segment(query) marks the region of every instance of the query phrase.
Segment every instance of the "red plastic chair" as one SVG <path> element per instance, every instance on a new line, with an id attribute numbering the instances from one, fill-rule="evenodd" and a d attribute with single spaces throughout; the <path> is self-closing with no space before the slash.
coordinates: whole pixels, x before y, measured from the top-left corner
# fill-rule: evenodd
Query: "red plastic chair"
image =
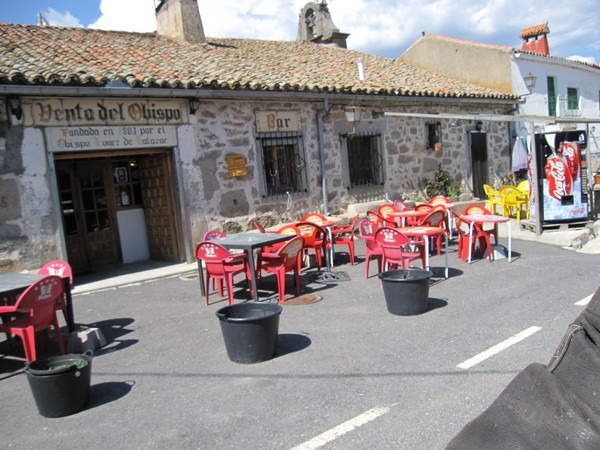
<path id="1" fill-rule="evenodd" d="M 452 203 L 450 199 L 448 197 L 439 195 L 440 196 L 435 196 L 428 200 L 427 203 L 436 206 L 434 205 L 443 204 L 448 204 Z"/>
<path id="2" fill-rule="evenodd" d="M 61 260 L 54 260 L 46 264 L 38 270 L 38 274 L 55 275 L 61 277 L 69 277 L 69 282 L 72 287 L 73 283 L 73 274 L 71 266 L 65 261 Z M 67 321 L 68 313 L 67 314 L 66 293 L 57 301 L 56 306 L 56 310 L 62 310 L 65 321 Z"/>
<path id="3" fill-rule="evenodd" d="M 56 316 L 56 303 L 65 296 L 65 288 L 62 278 L 56 275 L 49 275 L 32 284 L 20 295 L 11 312 L 7 307 L 3 307 L 3 313 L 11 314 L 15 313 L 19 314 L 15 318 L 0 325 L 0 332 L 6 333 L 10 340 L 10 335 L 17 335 L 22 339 L 26 359 L 29 363 L 36 360 L 36 348 L 35 337 L 36 333 L 48 329 L 51 325 L 54 329 L 59 347 L 60 355 L 65 353 L 63 340 Z"/>
<path id="4" fill-rule="evenodd" d="M 369 264 L 372 256 L 377 259 L 378 273 L 382 273 L 382 264 L 383 252 L 381 247 L 375 240 L 375 232 L 380 228 L 378 224 L 367 219 L 362 219 L 359 224 L 359 235 L 365 242 L 365 252 L 366 278 L 369 278 Z"/>
<path id="5" fill-rule="evenodd" d="M 399 211 L 403 211 L 412 210 L 415 208 L 410 207 L 403 201 L 399 199 L 393 201 L 393 203 L 396 208 Z"/>
<path id="6" fill-rule="evenodd" d="M 424 270 L 426 267 L 426 257 L 424 249 L 424 245 L 411 240 L 399 231 L 394 228 L 384 227 L 377 230 L 375 234 L 375 241 L 382 247 L 383 255 L 383 270 L 389 270 L 400 266 L 406 270 L 412 261 L 420 259 Z M 416 247 L 417 251 L 411 251 L 410 246 Z"/>
<path id="7" fill-rule="evenodd" d="M 324 215 L 319 213 L 314 212 L 312 213 L 307 214 L 300 219 L 300 222 L 309 222 L 314 223 L 320 226 L 324 223 L 329 222 L 329 219 L 325 216 Z"/>
<path id="8" fill-rule="evenodd" d="M 392 212 L 398 212 L 399 210 L 392 204 L 387 203 L 379 206 L 377 212 L 385 221 L 384 226 L 390 226 L 394 227 L 398 226 L 397 221 L 396 223 L 396 218 L 392 217 L 388 218 L 388 214 Z"/>
<path id="9" fill-rule="evenodd" d="M 396 223 L 392 220 L 384 218 L 382 215 L 377 212 L 372 210 L 368 210 L 366 214 L 368 219 L 372 222 L 377 224 L 381 227 L 386 226 L 395 227 Z"/>
<path id="10" fill-rule="evenodd" d="M 332 235 L 334 247 L 338 245 L 343 245 L 347 246 L 350 256 L 351 265 L 354 265 L 355 246 L 354 245 L 355 230 L 359 217 L 357 214 L 350 224 L 341 225 L 337 225 L 333 226 L 332 231 Z"/>
<path id="11" fill-rule="evenodd" d="M 437 209 L 439 207 L 436 207 L 420 220 L 417 222 L 417 226 L 426 226 L 446 228 L 445 224 L 446 218 L 446 214 L 445 210 Z M 437 251 L 438 257 L 441 253 L 441 239 L 443 235 L 439 234 L 435 237 L 437 245 Z"/>
<path id="12" fill-rule="evenodd" d="M 286 282 L 286 272 L 294 272 L 295 292 L 296 296 L 300 295 L 300 287 L 301 255 L 303 247 L 303 239 L 298 236 L 286 242 L 284 246 L 279 249 L 276 254 L 264 254 L 262 258 L 259 273 L 263 270 L 275 274 L 277 278 L 279 297 L 279 302 L 283 302 L 284 298 Z"/>
<path id="13" fill-rule="evenodd" d="M 495 245 L 498 245 L 498 223 L 492 224 L 485 224 L 481 225 L 479 224 L 475 224 L 475 227 L 480 229 L 485 232 L 493 236 Z M 474 204 L 466 207 L 462 214 L 469 215 L 473 215 L 492 214 L 489 210 L 483 206 L 478 204 Z"/>
<path id="14" fill-rule="evenodd" d="M 256 229 L 261 233 L 265 233 L 266 231 L 264 227 L 258 222 L 257 221 L 253 221 L 253 224 Z"/>
<path id="15" fill-rule="evenodd" d="M 328 234 L 324 229 L 315 223 L 311 222 L 299 222 L 294 225 L 300 230 L 300 235 L 303 239 L 303 250 L 306 255 L 310 249 L 315 252 L 318 272 L 323 264 L 323 260 L 328 243 L 327 240 Z"/>
<path id="16" fill-rule="evenodd" d="M 209 305 L 209 286 L 211 278 L 218 280 L 218 290 L 221 297 L 223 296 L 223 281 L 225 279 L 229 304 L 233 304 L 233 280 L 234 276 L 241 273 L 245 273 L 246 277 L 246 281 L 251 278 L 251 274 L 247 259 L 245 255 L 232 255 L 228 250 L 214 242 L 208 241 L 204 241 L 199 243 L 196 249 L 196 257 L 204 262 L 206 269 L 205 285 L 206 299 L 206 304 Z M 250 295 L 254 297 L 252 290 Z"/>
<path id="17" fill-rule="evenodd" d="M 468 238 L 469 232 L 469 224 L 460 218 L 460 216 L 453 211 L 457 223 L 456 227 L 459 234 L 459 256 L 461 256 L 464 262 L 468 260 L 469 245 L 471 248 L 471 254 L 475 255 L 475 243 L 479 241 L 479 251 L 481 255 L 484 255 L 486 248 L 488 249 L 488 257 L 490 262 L 492 262 L 492 250 L 490 240 L 490 235 L 492 231 L 484 229 L 480 224 L 475 223 L 473 227 L 473 233 L 470 243 Z M 478 209 L 472 209 L 475 213 L 472 215 L 476 215 Z M 479 214 L 486 214 L 488 213 L 483 213 L 479 212 Z M 461 245 L 461 241 L 464 243 Z"/>

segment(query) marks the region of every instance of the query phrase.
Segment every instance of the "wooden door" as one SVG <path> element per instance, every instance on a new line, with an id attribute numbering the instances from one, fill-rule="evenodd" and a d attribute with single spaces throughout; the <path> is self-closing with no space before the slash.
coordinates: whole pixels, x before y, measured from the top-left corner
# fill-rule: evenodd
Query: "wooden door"
<path id="1" fill-rule="evenodd" d="M 179 236 L 179 231 L 173 184 L 173 175 L 168 154 L 147 155 L 138 160 L 139 165 L 142 194 L 150 254 L 153 260 L 181 262 L 182 245 Z"/>
<path id="2" fill-rule="evenodd" d="M 120 263 L 120 257 L 118 237 L 118 231 L 116 226 L 115 203 L 111 182 L 110 165 L 107 159 L 65 162 L 57 164 L 57 174 L 68 258 L 74 272 L 78 273 L 99 267 Z"/>
<path id="3" fill-rule="evenodd" d="M 488 184 L 487 141 L 487 133 L 477 132 L 473 132 L 471 135 L 471 156 L 472 170 L 473 192 L 474 196 L 483 199 L 487 198 L 483 188 L 483 184 Z"/>

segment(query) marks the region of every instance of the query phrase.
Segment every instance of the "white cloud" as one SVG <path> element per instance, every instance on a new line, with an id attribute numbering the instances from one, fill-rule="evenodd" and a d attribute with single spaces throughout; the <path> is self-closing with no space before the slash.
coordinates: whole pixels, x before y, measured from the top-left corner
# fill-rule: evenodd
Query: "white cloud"
<path id="1" fill-rule="evenodd" d="M 57 11 L 52 8 L 48 8 L 47 10 L 41 13 L 43 17 L 49 25 L 71 27 L 81 27 L 82 25 L 79 20 L 75 17 L 68 11 L 61 13 Z"/>
<path id="2" fill-rule="evenodd" d="M 356 50 L 397 57 L 421 36 L 422 31 L 485 43 L 521 47 L 520 30 L 527 27 L 548 22 L 551 31 L 549 39 L 551 53 L 557 56 L 582 55 L 586 58 L 600 59 L 600 10 L 597 6 L 597 0 L 570 0 L 567 12 L 564 0 L 478 0 L 367 0 L 328 0 L 332 21 L 342 32 L 349 33 L 348 46 Z M 205 33 L 208 37 L 227 37 L 290 40 L 296 39 L 299 13 L 309 0 L 263 0 L 259 2 L 247 0 L 209 2 L 198 0 Z M 152 32 L 157 28 L 154 13 L 156 0 L 100 0 L 102 16 L 89 27 L 105 29 Z"/>

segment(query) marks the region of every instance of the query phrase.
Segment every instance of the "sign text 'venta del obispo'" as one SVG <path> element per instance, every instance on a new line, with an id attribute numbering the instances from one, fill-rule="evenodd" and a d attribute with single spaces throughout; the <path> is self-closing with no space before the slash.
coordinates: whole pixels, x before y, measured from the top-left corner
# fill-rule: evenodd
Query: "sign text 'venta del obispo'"
<path id="1" fill-rule="evenodd" d="M 50 105 L 36 105 L 39 109 L 38 116 L 41 121 L 51 121 L 51 120 L 72 122 L 87 121 L 93 122 L 97 120 L 106 121 L 123 121 L 130 120 L 136 122 L 154 120 L 168 123 L 181 121 L 181 111 L 177 109 L 156 107 L 152 104 L 148 105 L 143 103 L 133 103 L 126 106 L 122 103 L 117 103 L 115 107 L 110 108 L 103 105 L 104 104 L 97 103 L 95 108 L 83 107 L 79 103 L 71 108 L 54 108 Z"/>
<path id="2" fill-rule="evenodd" d="M 47 99 L 33 100 L 30 104 L 30 108 L 24 108 L 30 115 L 29 119 L 32 125 L 43 126 L 113 125 L 141 125 L 145 124 L 160 125 L 180 124 L 188 122 L 187 111 L 186 101 L 170 100 L 96 99 Z"/>

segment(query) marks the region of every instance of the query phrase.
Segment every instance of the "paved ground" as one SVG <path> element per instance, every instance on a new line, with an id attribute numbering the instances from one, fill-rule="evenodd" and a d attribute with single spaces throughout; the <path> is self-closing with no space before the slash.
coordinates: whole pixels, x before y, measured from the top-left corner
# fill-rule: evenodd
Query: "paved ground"
<path id="1" fill-rule="evenodd" d="M 336 271 L 347 273 L 351 280 L 325 284 L 314 280 L 314 269 L 303 272 L 303 293 L 320 296 L 322 301 L 304 305 L 283 304 L 276 357 L 262 364 L 242 365 L 228 361 L 215 312 L 226 303 L 213 297 L 208 308 L 202 303 L 193 264 L 153 268 L 140 264 L 137 274 L 117 275 L 99 281 L 91 277 L 77 279 L 74 300 L 77 324 L 101 328 L 109 344 L 94 354 L 90 405 L 77 415 L 51 420 L 38 415 L 23 372 L 19 349 L 10 350 L 0 341 L 0 369 L 0 393 L 5 411 L 0 426 L 3 444 L 8 448 L 184 448 L 227 449 L 252 448 L 271 449 L 308 448 L 347 449 L 377 448 L 435 449 L 443 447 L 465 423 L 485 408 L 516 374 L 531 361 L 546 362 L 569 324 L 582 308 L 573 303 L 590 295 L 600 284 L 597 269 L 600 258 L 594 238 L 577 251 L 564 249 L 590 237 L 581 230 L 531 236 L 513 227 L 514 262 L 480 260 L 468 265 L 456 259 L 456 244 L 450 245 L 450 279 L 442 280 L 444 256 L 432 258 L 433 276 L 428 313 L 408 318 L 387 314 L 378 277 L 364 278 L 364 250 L 358 242 L 358 264 L 351 267 L 341 255 Z M 519 346 L 468 370 L 456 368 L 469 357 L 531 326 L 541 329 Z M 236 302 L 248 299 L 241 283 L 236 290 Z M 274 299 L 273 284 L 266 283 L 262 292 Z"/>

